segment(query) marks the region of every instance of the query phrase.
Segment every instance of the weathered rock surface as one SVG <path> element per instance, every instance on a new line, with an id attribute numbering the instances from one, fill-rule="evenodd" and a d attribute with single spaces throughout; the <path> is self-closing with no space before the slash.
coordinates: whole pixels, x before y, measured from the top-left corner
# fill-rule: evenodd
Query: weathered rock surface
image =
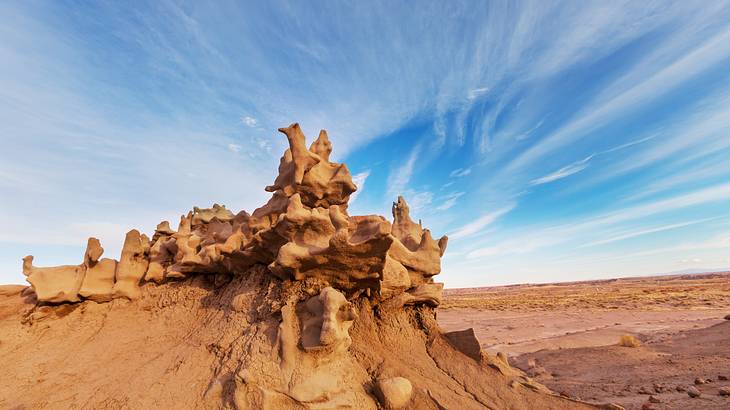
<path id="1" fill-rule="evenodd" d="M 356 189 L 346 165 L 329 162 L 332 146 L 324 130 L 309 148 L 297 123 L 282 129 L 290 144 L 281 159 L 278 178 L 266 190 L 273 193 L 269 202 L 252 212 L 233 213 L 217 203 L 210 209 L 195 208 L 181 218 L 176 231 L 165 220 L 157 225 L 151 239 L 134 229 L 127 233 L 119 260 L 102 259 L 103 249 L 99 241 L 91 237 L 81 265 L 46 268 L 33 267 L 30 255 L 22 266 L 36 297 L 15 290 L 0 294 L 0 313 L 7 298 L 22 307 L 0 318 L 0 333 L 11 342 L 0 343 L 0 354 L 8 365 L 0 375 L 0 407 L 57 408 L 310 408 L 421 408 L 428 409 L 535 408 L 588 408 L 585 404 L 556 397 L 499 358 L 488 358 L 469 337 L 443 336 L 435 321 L 435 308 L 440 304 L 443 285 L 432 279 L 441 271 L 440 260 L 446 249 L 447 237 L 434 240 L 429 231 L 412 220 L 404 197 L 393 203 L 393 223 L 378 215 L 350 216 L 347 211 L 348 198 Z M 103 303 L 77 303 L 87 299 Z"/>
<path id="2" fill-rule="evenodd" d="M 411 400 L 413 388 L 409 380 L 402 377 L 393 377 L 378 380 L 377 387 L 377 395 L 382 405 L 387 409 L 400 409 L 405 407 Z"/>

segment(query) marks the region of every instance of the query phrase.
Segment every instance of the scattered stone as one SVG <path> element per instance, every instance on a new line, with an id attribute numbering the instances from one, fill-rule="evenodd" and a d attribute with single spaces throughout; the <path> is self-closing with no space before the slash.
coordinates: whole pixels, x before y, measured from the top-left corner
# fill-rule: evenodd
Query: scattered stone
<path id="1" fill-rule="evenodd" d="M 724 396 L 730 396 L 730 387 L 728 387 L 727 386 L 719 389 L 719 395 Z"/>
<path id="2" fill-rule="evenodd" d="M 649 398 L 649 402 L 654 403 L 661 403 L 661 400 L 657 397 L 653 395 L 652 394 Z"/>
<path id="3" fill-rule="evenodd" d="M 655 392 L 649 390 L 646 386 L 643 386 L 639 388 L 638 393 L 641 394 L 650 395 Z"/>
<path id="4" fill-rule="evenodd" d="M 655 408 L 653 404 L 649 403 L 644 403 L 642 406 L 642 410 L 654 410 Z"/>
<path id="5" fill-rule="evenodd" d="M 376 393 L 382 405 L 387 409 L 398 409 L 403 408 L 410 402 L 412 394 L 412 387 L 411 383 L 408 379 L 401 377 L 395 377 L 378 380 L 377 389 Z"/>
<path id="6" fill-rule="evenodd" d="M 730 314 L 729 314 L 725 316 L 724 319 L 726 320 L 730 320 Z"/>
<path id="7" fill-rule="evenodd" d="M 727 381 L 728 379 L 728 377 L 723 375 L 719 375 L 718 378 L 719 381 Z"/>
<path id="8" fill-rule="evenodd" d="M 696 398 L 701 396 L 701 392 L 695 387 L 694 386 L 690 386 L 687 390 L 687 394 L 692 398 Z"/>
<path id="9" fill-rule="evenodd" d="M 694 380 L 694 384 L 697 385 L 707 384 L 707 380 L 701 378 L 697 378 Z"/>
<path id="10" fill-rule="evenodd" d="M 685 392 L 686 390 L 687 389 L 683 386 L 680 385 L 676 386 L 675 390 L 679 392 Z"/>

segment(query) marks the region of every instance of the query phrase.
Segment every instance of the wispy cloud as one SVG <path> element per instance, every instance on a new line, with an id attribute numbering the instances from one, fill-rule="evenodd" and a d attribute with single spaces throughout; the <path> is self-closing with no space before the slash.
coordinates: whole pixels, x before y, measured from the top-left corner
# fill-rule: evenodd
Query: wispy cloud
<path id="1" fill-rule="evenodd" d="M 421 145 L 416 145 L 411 151 L 409 155 L 404 162 L 392 171 L 389 177 L 388 197 L 395 198 L 405 192 L 407 185 L 410 181 L 419 155 L 421 151 Z"/>
<path id="2" fill-rule="evenodd" d="M 601 240 L 595 241 L 579 246 L 581 248 L 607 244 L 637 237 L 649 234 L 667 231 L 702 223 L 716 219 L 718 218 L 705 218 L 702 219 L 678 223 L 643 229 L 626 232 L 619 235 L 609 237 Z"/>
<path id="3" fill-rule="evenodd" d="M 354 184 L 357 186 L 357 190 L 350 196 L 350 202 L 353 203 L 358 196 L 362 193 L 365 187 L 365 183 L 370 174 L 371 170 L 367 170 L 354 175 L 353 175 L 352 179 Z"/>
<path id="4" fill-rule="evenodd" d="M 562 179 L 582 171 L 588 167 L 590 161 L 593 156 L 591 156 L 564 167 L 556 171 L 542 177 L 535 179 L 530 182 L 530 185 L 539 185 L 549 183 L 557 180 Z"/>
<path id="5" fill-rule="evenodd" d="M 255 127 L 258 125 L 258 121 L 254 118 L 250 116 L 243 116 L 241 119 L 242 123 L 249 127 Z"/>
<path id="6" fill-rule="evenodd" d="M 719 185 L 666 199 L 624 208 L 585 218 L 578 222 L 529 229 L 529 232 L 521 235 L 513 235 L 505 240 L 485 246 L 475 246 L 467 253 L 467 257 L 472 259 L 488 256 L 534 252 L 540 249 L 548 248 L 574 241 L 586 241 L 586 238 L 595 238 L 605 234 L 605 239 L 593 240 L 591 245 L 613 242 L 649 233 L 653 230 L 659 232 L 706 221 L 702 219 L 694 221 L 671 224 L 663 228 L 642 228 L 629 232 L 624 232 L 612 236 L 608 229 L 624 222 L 637 220 L 690 207 L 730 200 L 730 184 Z"/>
<path id="7" fill-rule="evenodd" d="M 457 168 L 450 173 L 449 176 L 453 178 L 456 177 L 456 178 L 465 176 L 469 175 L 472 171 L 472 169 L 470 168 Z"/>
<path id="8" fill-rule="evenodd" d="M 622 114 L 627 112 L 639 105 L 654 100 L 696 76 L 730 55 L 730 27 L 707 40 L 704 44 L 661 69 L 650 77 L 638 80 L 629 76 L 619 79 L 615 84 L 607 86 L 607 90 L 616 89 L 624 89 L 621 93 L 605 99 L 597 101 L 591 106 L 584 110 L 584 114 L 567 124 L 520 155 L 511 162 L 508 169 L 513 170 L 529 164 L 544 155 L 581 137 L 591 130 Z M 627 87 L 628 82 L 635 82 Z"/>
<path id="9" fill-rule="evenodd" d="M 441 204 L 436 207 L 437 210 L 442 211 L 448 210 L 454 206 L 459 198 L 465 194 L 465 192 L 456 192 L 446 196 L 446 198 Z"/>
<path id="10" fill-rule="evenodd" d="M 504 207 L 492 212 L 483 215 L 457 229 L 449 234 L 449 238 L 455 240 L 464 238 L 476 234 L 491 224 L 492 224 L 502 216 L 514 209 L 515 205 L 513 204 Z"/>
<path id="11" fill-rule="evenodd" d="M 467 97 L 469 100 L 473 100 L 485 94 L 489 89 L 488 87 L 479 87 L 481 88 L 476 88 L 469 91 Z"/>
<path id="12" fill-rule="evenodd" d="M 410 209 L 414 213 L 418 212 L 430 206 L 433 200 L 433 193 L 426 191 L 417 192 L 409 191 L 405 193 Z"/>

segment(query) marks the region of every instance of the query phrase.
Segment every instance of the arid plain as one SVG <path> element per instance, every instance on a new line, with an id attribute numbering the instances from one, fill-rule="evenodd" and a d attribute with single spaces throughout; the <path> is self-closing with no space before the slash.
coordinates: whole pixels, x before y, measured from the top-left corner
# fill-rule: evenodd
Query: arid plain
<path id="1" fill-rule="evenodd" d="M 447 331 L 473 328 L 484 350 L 494 354 L 501 351 L 509 356 L 511 363 L 553 390 L 567 396 L 597 403 L 616 403 L 628 409 L 730 409 L 730 396 L 720 394 L 722 389 L 730 387 L 730 320 L 724 320 L 730 313 L 730 272 L 701 274 L 660 276 L 566 283 L 457 289 L 445 290 L 445 301 L 438 311 L 438 323 Z M 622 336 L 634 336 L 639 346 L 629 347 L 618 345 Z M 695 388 L 701 394 L 697 397 L 690 397 Z"/>

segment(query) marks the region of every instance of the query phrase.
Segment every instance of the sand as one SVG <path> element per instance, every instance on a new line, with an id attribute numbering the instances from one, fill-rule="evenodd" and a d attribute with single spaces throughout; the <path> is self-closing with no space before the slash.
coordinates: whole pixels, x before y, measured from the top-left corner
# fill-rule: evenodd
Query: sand
<path id="1" fill-rule="evenodd" d="M 510 355 L 510 362 L 553 390 L 569 396 L 596 403 L 613 402 L 631 409 L 646 406 L 658 409 L 671 408 L 696 409 L 715 408 L 730 408 L 730 398 L 719 395 L 719 389 L 730 384 L 718 376 L 730 377 L 730 322 L 723 317 L 730 313 L 730 274 L 709 274 L 635 278 L 562 284 L 538 285 L 446 290 L 444 306 L 439 312 L 439 323 L 446 331 L 473 327 L 483 349 L 493 353 L 500 351 Z M 685 391 L 697 378 L 713 380 L 709 383 L 697 385 L 702 395 L 691 399 Z M 641 342 L 641 347 L 631 348 L 616 345 L 622 335 L 633 335 Z M 651 395 L 661 402 L 647 404 Z"/>

